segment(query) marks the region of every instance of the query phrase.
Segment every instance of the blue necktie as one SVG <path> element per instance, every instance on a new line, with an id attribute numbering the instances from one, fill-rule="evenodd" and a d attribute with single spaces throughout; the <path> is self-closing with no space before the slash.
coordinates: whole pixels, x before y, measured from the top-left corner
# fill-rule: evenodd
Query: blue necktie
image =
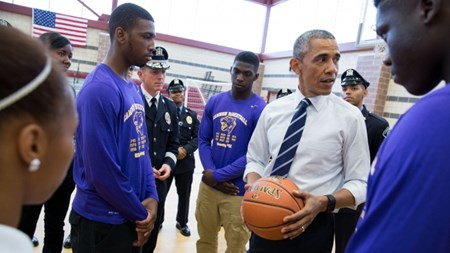
<path id="1" fill-rule="evenodd" d="M 285 135 L 280 149 L 271 173 L 272 176 L 287 176 L 289 171 L 302 135 L 306 120 L 306 109 L 311 103 L 308 98 L 304 98 L 300 103 L 298 110 L 295 113 L 293 117 Z"/>

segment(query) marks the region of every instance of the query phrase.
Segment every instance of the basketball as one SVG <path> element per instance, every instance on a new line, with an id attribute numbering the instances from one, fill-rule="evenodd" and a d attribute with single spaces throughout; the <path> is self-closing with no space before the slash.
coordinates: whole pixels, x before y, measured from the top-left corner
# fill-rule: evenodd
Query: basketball
<path id="1" fill-rule="evenodd" d="M 295 197 L 292 193 L 293 190 L 298 190 L 298 186 L 289 179 L 280 177 L 264 177 L 254 182 L 250 189 L 247 190 L 244 195 L 242 205 L 242 213 L 245 223 L 250 231 L 265 239 L 272 240 L 284 240 L 283 235 L 280 229 L 288 224 L 283 222 L 284 217 L 291 215 L 302 209 L 304 205 L 302 200 Z"/>

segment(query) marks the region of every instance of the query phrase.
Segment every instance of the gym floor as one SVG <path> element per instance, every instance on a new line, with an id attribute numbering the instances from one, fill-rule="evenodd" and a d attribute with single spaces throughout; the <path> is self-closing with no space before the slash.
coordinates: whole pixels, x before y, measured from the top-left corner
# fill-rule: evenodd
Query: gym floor
<path id="1" fill-rule="evenodd" d="M 189 221 L 188 225 L 191 231 L 191 237 L 182 236 L 179 231 L 175 228 L 176 220 L 175 221 L 178 199 L 174 182 L 167 197 L 165 210 L 165 221 L 162 230 L 160 231 L 157 245 L 155 253 L 179 253 L 181 252 L 192 253 L 196 252 L 196 242 L 198 239 L 197 226 L 195 216 L 196 199 L 197 197 L 199 184 L 201 179 L 202 166 L 198 157 L 198 152 L 196 152 L 196 159 L 197 167 L 194 173 L 190 203 Z M 35 253 L 42 252 L 42 245 L 44 234 L 43 212 L 42 211 L 36 230 L 36 234 L 41 244 L 35 248 Z M 218 252 L 225 252 L 226 248 L 226 243 L 224 237 L 223 230 L 221 230 L 219 236 L 219 247 Z M 64 228 L 66 236 L 67 236 L 70 230 L 70 226 L 67 221 L 68 215 L 66 216 L 66 224 Z M 72 252 L 72 249 L 63 249 L 62 253 L 67 253 Z"/>
<path id="2" fill-rule="evenodd" d="M 184 237 L 175 227 L 176 221 L 176 214 L 178 199 L 175 185 L 173 184 L 167 197 L 165 209 L 165 219 L 163 227 L 159 233 L 158 243 L 154 253 L 178 253 L 182 252 L 187 253 L 196 253 L 196 242 L 199 238 L 197 230 L 197 225 L 195 217 L 195 211 L 197 195 L 202 172 L 203 169 L 197 151 L 196 154 L 196 169 L 195 169 L 190 202 L 189 220 L 188 225 L 191 231 L 191 237 Z M 36 230 L 36 234 L 41 244 L 35 248 L 35 253 L 39 253 L 42 252 L 42 245 L 44 234 L 43 217 L 43 213 L 42 211 Z M 225 252 L 226 248 L 226 242 L 224 238 L 223 228 L 219 234 L 219 238 L 218 253 Z M 67 215 L 64 229 L 66 237 L 70 231 L 70 226 L 67 220 L 69 215 Z M 61 253 L 69 253 L 73 251 L 70 249 L 63 249 Z M 73 192 L 72 197 L 75 196 Z M 334 248 L 332 252 L 334 253 Z"/>

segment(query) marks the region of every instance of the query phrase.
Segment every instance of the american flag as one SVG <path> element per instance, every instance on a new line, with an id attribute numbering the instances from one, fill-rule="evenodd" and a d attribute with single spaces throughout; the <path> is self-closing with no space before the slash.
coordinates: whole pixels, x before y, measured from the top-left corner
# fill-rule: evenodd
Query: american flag
<path id="1" fill-rule="evenodd" d="M 32 31 L 33 37 L 38 37 L 42 34 L 48 32 L 57 32 L 66 37 L 70 40 L 73 46 L 82 47 L 86 47 L 87 19 L 79 18 L 38 9 L 33 9 L 33 14 L 32 21 L 33 19 Z"/>

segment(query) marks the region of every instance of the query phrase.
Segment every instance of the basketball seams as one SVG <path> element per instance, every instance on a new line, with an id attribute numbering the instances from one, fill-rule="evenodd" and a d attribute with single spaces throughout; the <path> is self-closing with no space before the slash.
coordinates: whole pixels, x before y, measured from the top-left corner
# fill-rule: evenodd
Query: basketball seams
<path id="1" fill-rule="evenodd" d="M 275 184 L 281 188 L 292 198 L 299 209 L 301 210 L 302 208 L 297 201 L 295 196 L 290 192 L 281 184 L 280 184 L 277 182 L 273 180 L 263 178 L 259 180 L 260 182 L 264 181 L 265 182 L 270 182 Z"/>
<path id="2" fill-rule="evenodd" d="M 279 208 L 291 211 L 293 215 L 296 211 L 292 209 L 285 206 L 278 205 L 270 203 L 270 206 Z M 258 201 L 250 200 L 242 200 L 245 202 L 249 202 L 255 204 L 265 205 L 265 203 L 262 203 Z"/>
<path id="3" fill-rule="evenodd" d="M 253 227 L 257 229 L 259 229 L 265 232 L 266 231 L 278 228 L 280 228 L 280 229 L 285 226 L 289 224 L 288 223 L 284 223 L 279 225 L 267 227 L 263 227 L 257 226 L 251 224 L 245 223 L 249 226 Z"/>

